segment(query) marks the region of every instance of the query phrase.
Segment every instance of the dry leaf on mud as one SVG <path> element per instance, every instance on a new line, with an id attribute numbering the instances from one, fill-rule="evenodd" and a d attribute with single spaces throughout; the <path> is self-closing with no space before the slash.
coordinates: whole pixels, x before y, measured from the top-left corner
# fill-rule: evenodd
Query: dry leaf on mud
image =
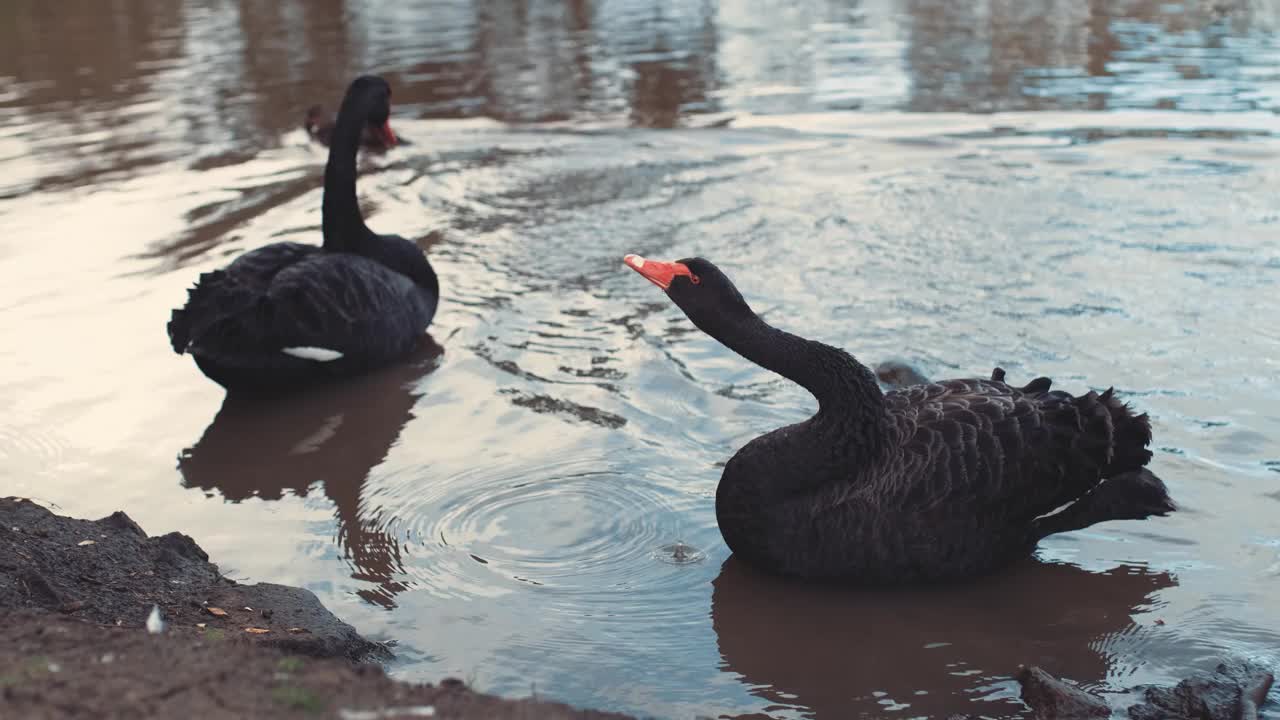
<path id="1" fill-rule="evenodd" d="M 225 617 L 228 615 L 227 611 L 217 607 L 210 606 L 205 608 L 207 612 L 217 617 Z"/>
<path id="2" fill-rule="evenodd" d="M 308 629 L 297 627 L 288 628 L 288 633 L 309 633 Z"/>
<path id="3" fill-rule="evenodd" d="M 205 623 L 198 623 L 197 622 L 196 627 L 201 629 L 205 629 L 207 624 Z"/>
<path id="4" fill-rule="evenodd" d="M 248 633 L 257 634 L 263 634 L 268 633 L 271 631 L 268 629 L 252 627 L 247 627 L 243 629 Z"/>
<path id="5" fill-rule="evenodd" d="M 87 539 L 78 543 L 78 546 L 85 546 L 97 544 L 95 540 Z"/>

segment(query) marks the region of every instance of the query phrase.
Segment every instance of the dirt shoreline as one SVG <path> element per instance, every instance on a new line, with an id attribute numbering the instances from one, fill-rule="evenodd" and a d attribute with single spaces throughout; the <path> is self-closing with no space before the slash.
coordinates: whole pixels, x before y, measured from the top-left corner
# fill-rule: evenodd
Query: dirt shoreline
<path id="1" fill-rule="evenodd" d="M 362 720 L 420 717 L 549 720 L 623 719 L 629 716 L 575 709 L 563 704 L 532 699 L 510 700 L 474 692 L 457 680 L 447 679 L 435 685 L 406 683 L 388 678 L 378 663 L 392 659 L 387 647 L 366 639 L 330 612 L 306 589 L 266 583 L 243 585 L 223 577 L 192 538 L 177 532 L 151 538 L 122 511 L 94 521 L 63 517 L 22 498 L 0 500 L 0 711 L 0 718 L 132 718 L 155 717 L 230 718 L 336 718 Z M 154 635 L 145 627 L 153 606 L 158 608 L 166 630 Z"/>

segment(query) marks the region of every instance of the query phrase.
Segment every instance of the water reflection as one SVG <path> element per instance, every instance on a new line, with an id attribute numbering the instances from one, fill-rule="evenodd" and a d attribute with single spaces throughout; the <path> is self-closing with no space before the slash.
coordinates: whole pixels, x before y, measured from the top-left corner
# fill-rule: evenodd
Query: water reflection
<path id="1" fill-rule="evenodd" d="M 859 592 L 794 583 L 759 574 L 730 556 L 713 585 L 711 617 L 725 669 L 738 674 L 772 705 L 806 708 L 818 718 L 878 717 L 891 710 L 905 711 L 905 716 L 944 717 L 962 711 L 1002 717 L 1021 707 L 1012 694 L 996 692 L 992 685 L 1011 676 L 1020 664 L 1035 664 L 1090 685 L 1100 683 L 1107 675 L 1106 638 L 1137 631 L 1130 613 L 1151 603 L 1154 593 L 1177 584 L 1169 574 L 1126 565 L 1106 573 L 1092 573 L 1073 566 L 1030 560 L 980 583 L 919 591 Z"/>
<path id="2" fill-rule="evenodd" d="M 179 466 L 184 486 L 219 492 L 227 500 L 237 502 L 254 496 L 266 500 L 278 499 L 287 491 L 303 497 L 318 483 L 335 508 L 338 527 L 336 540 L 356 570 L 353 578 L 377 584 L 377 589 L 360 591 L 361 597 L 386 607 L 394 607 L 393 596 L 407 588 L 395 578 L 404 574 L 399 543 L 385 532 L 386 521 L 362 508 L 361 493 L 370 470 L 381 463 L 413 414 L 417 382 L 436 368 L 442 349 L 429 339 L 405 362 L 352 381 L 320 387 L 303 394 L 267 400 L 230 394 L 200 439 L 180 457 Z"/>
<path id="3" fill-rule="evenodd" d="M 702 0 L 587 0 L 505 3 L 482 0 L 224 2 L 193 0 L 177 3 L 77 3 L 74 11 L 51 12 L 33 0 L 11 3 L 0 36 L 0 77 L 8 89 L 0 98 L 0 159 L 14 160 L 36 149 L 59 151 L 5 179 L 0 195 L 184 157 L 196 146 L 200 156 L 278 144 L 309 106 L 339 97 L 350 76 L 373 69 L 391 79 L 403 112 L 426 117 L 491 117 L 513 122 L 607 118 L 647 127 L 673 127 L 692 114 L 711 111 L 786 112 L 839 109 L 991 112 L 1013 110 L 1156 108 L 1183 110 L 1280 110 L 1280 0 L 1089 0 L 985 0 L 966 4 L 938 0 L 807 0 L 780 6 L 770 0 L 739 0 L 717 4 Z M 74 55 L 49 49 L 74 44 Z"/>

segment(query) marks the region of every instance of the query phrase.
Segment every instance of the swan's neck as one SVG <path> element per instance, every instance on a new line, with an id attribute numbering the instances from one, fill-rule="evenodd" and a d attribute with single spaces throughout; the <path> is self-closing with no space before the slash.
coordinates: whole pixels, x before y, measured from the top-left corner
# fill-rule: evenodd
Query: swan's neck
<path id="1" fill-rule="evenodd" d="M 343 103 L 331 140 L 330 151 L 326 167 L 322 208 L 322 226 L 325 250 L 334 251 L 350 251 L 356 249 L 373 234 L 365 224 L 358 204 L 356 192 L 356 158 L 367 112 L 358 102 L 349 100 Z"/>
<path id="2" fill-rule="evenodd" d="M 858 453 L 868 460 L 882 449 L 887 420 L 883 395 L 871 371 L 846 352 L 823 343 L 802 338 L 773 327 L 754 314 L 737 323 L 732 332 L 715 335 L 722 343 L 747 359 L 802 386 L 818 400 L 819 410 L 814 419 L 814 426 L 834 431 L 857 446 Z"/>

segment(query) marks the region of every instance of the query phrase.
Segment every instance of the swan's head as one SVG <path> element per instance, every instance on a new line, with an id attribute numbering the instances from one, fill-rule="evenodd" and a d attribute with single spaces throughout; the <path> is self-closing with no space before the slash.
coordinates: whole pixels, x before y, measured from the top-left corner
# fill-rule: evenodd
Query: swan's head
<path id="1" fill-rule="evenodd" d="M 634 255 L 627 255 L 623 261 L 635 271 L 665 291 L 668 295 L 700 329 L 717 338 L 717 330 L 729 324 L 756 317 L 732 281 L 711 262 L 702 258 L 687 258 L 672 262 L 657 261 Z"/>
<path id="2" fill-rule="evenodd" d="M 374 130 L 388 147 L 396 145 L 396 137 L 389 124 L 392 91 L 388 81 L 378 76 L 367 75 L 356 78 L 351 84 L 344 100 L 344 107 L 349 103 L 354 103 L 365 112 L 365 125 Z"/>

